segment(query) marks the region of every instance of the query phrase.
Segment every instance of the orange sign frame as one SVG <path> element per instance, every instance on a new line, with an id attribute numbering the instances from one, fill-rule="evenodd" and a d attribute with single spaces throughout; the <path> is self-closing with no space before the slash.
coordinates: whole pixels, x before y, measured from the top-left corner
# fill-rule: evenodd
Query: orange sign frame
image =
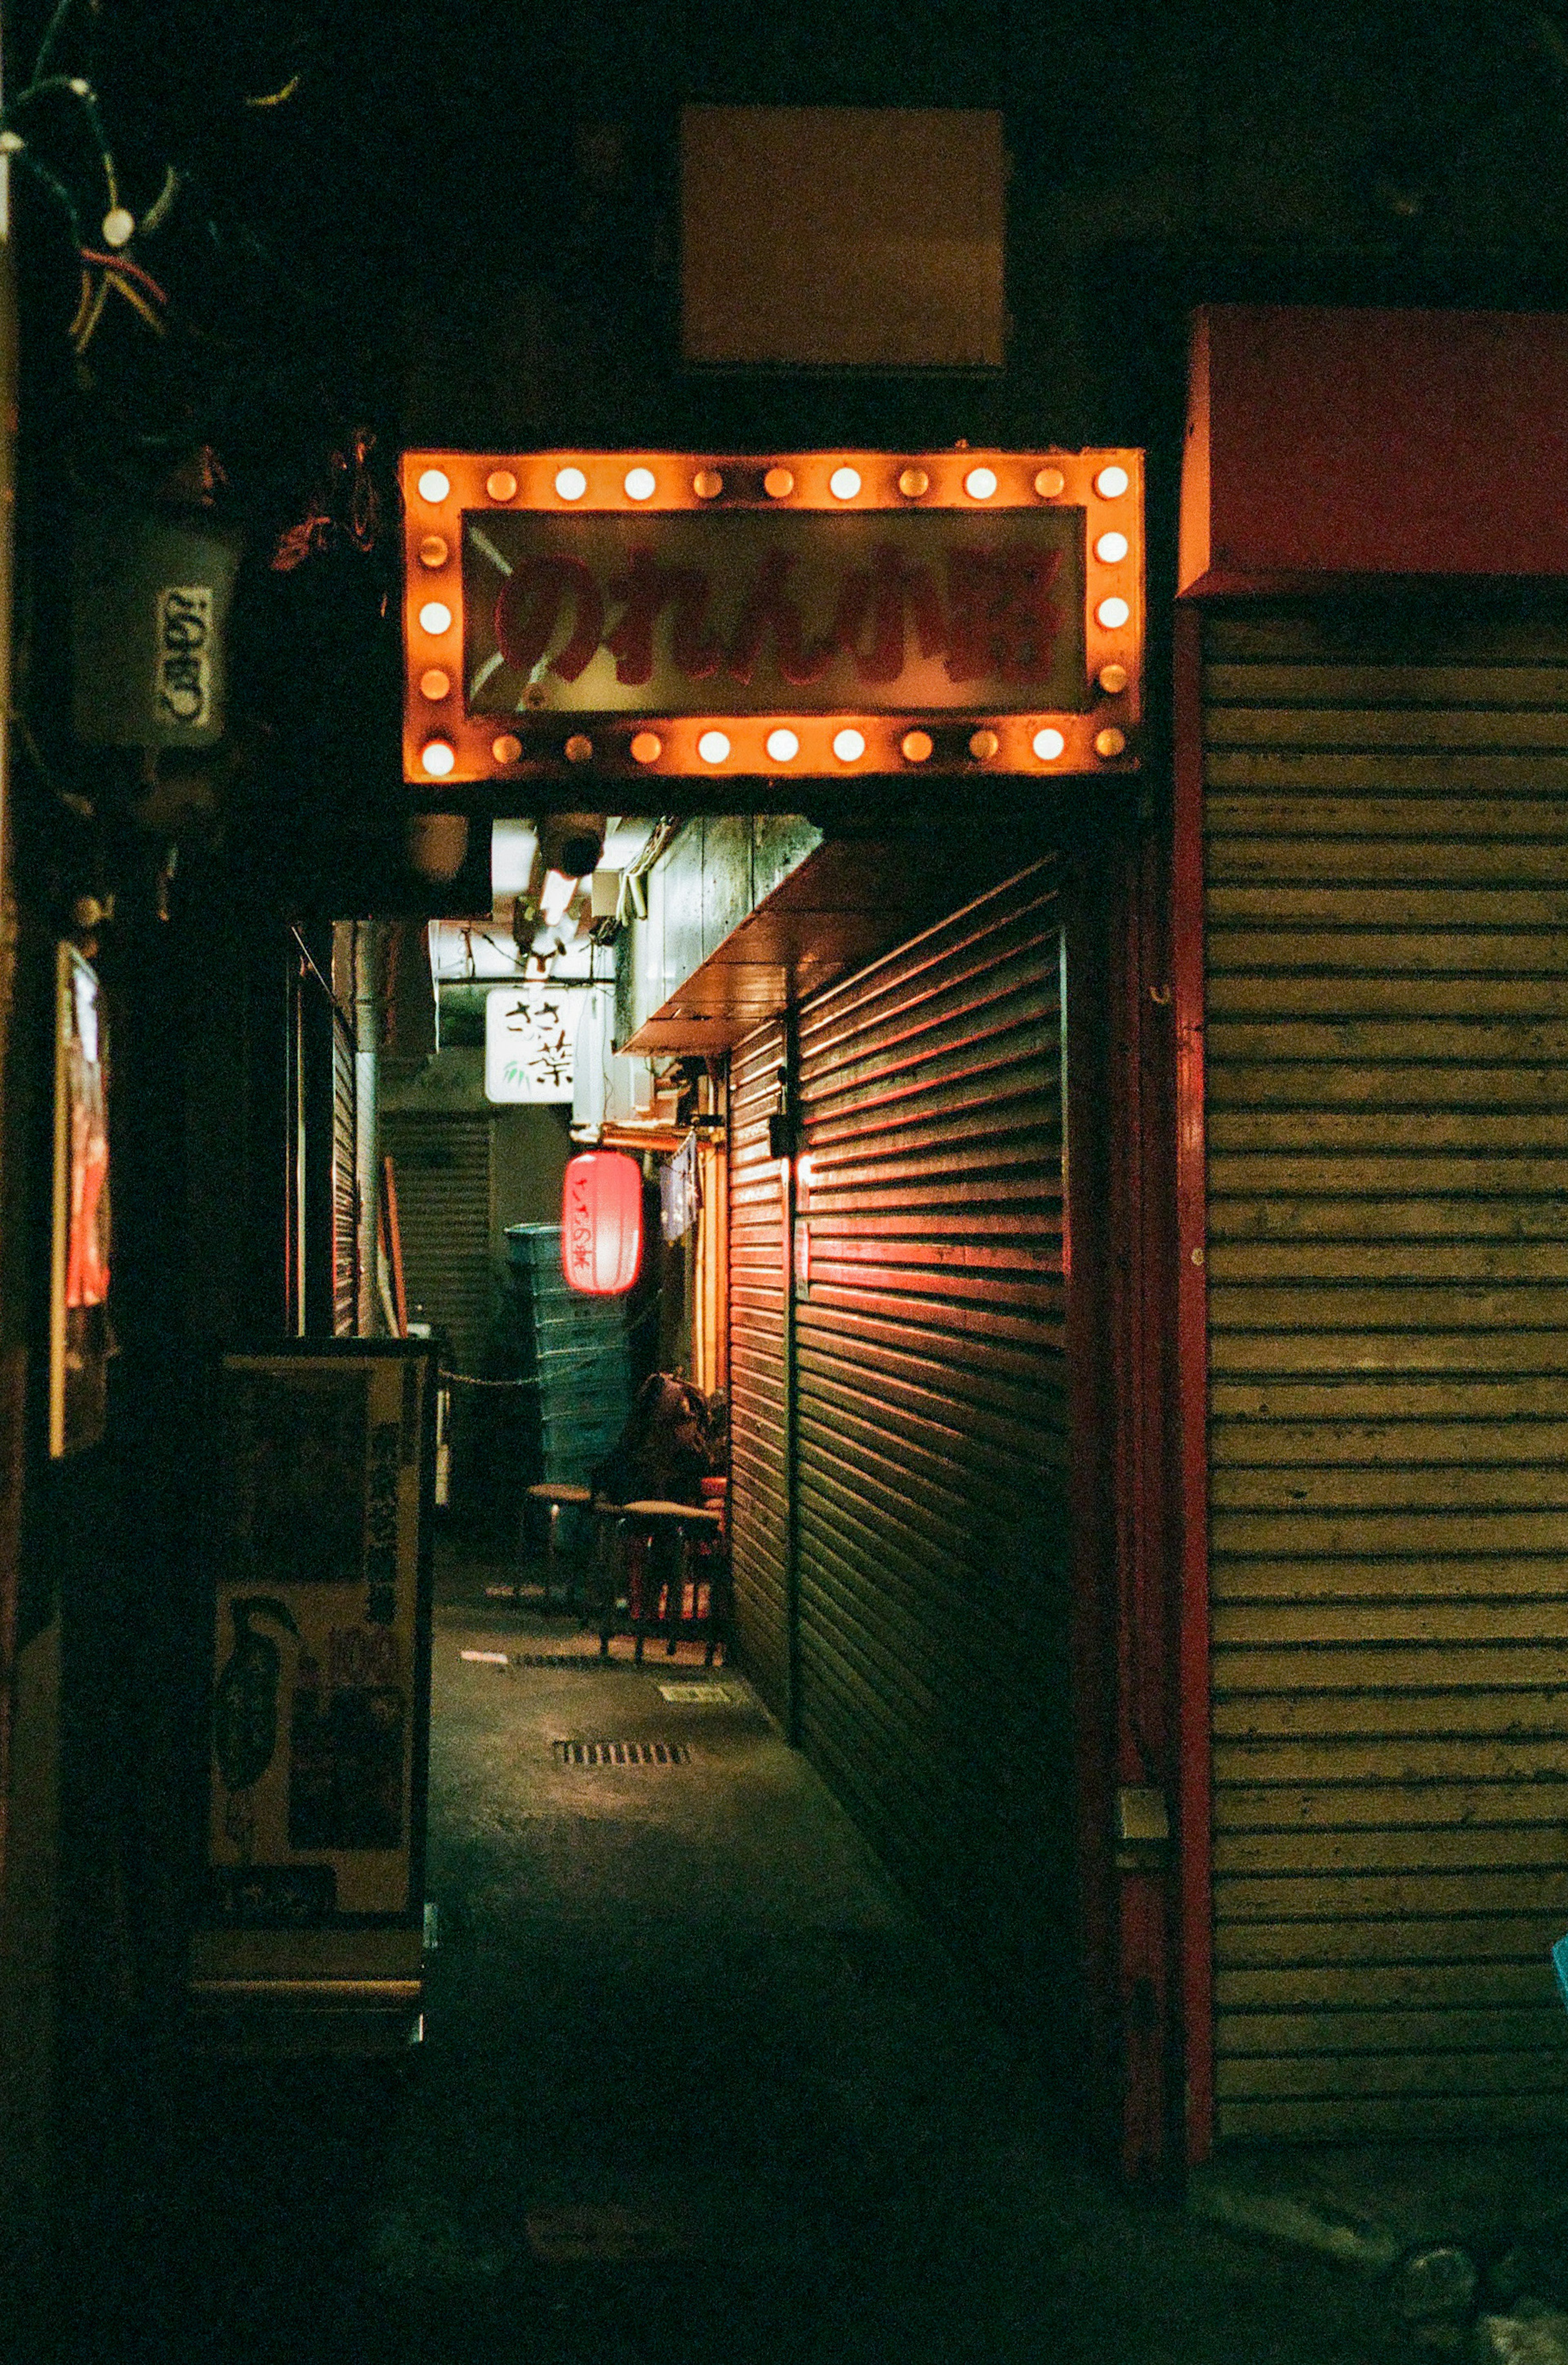
<path id="1" fill-rule="evenodd" d="M 405 780 L 425 790 L 507 780 L 572 783 L 580 796 L 589 777 L 784 778 L 998 773 L 1036 778 L 1136 771 L 1142 714 L 1145 611 L 1143 454 L 1134 449 L 1021 452 L 958 449 L 916 454 L 834 451 L 735 456 L 629 451 L 486 454 L 433 451 L 405 453 L 399 470 L 404 508 Z M 507 510 L 553 518 L 739 510 L 759 514 L 947 511 L 969 514 L 1075 510 L 1083 514 L 1082 705 L 999 712 L 983 705 L 873 711 L 854 702 L 830 712 L 727 712 L 716 681 L 711 712 L 532 709 L 507 715 L 472 711 L 465 691 L 465 521 Z"/>

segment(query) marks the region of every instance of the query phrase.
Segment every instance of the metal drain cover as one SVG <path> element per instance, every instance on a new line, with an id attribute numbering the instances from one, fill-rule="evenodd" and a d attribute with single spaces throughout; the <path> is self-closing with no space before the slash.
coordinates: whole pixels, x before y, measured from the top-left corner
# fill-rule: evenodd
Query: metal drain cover
<path id="1" fill-rule="evenodd" d="M 558 1764 L 586 1767 L 622 1767 L 685 1765 L 690 1761 L 690 1751 L 685 1743 L 658 1741 L 583 1741 L 557 1740 L 552 1746 Z"/>

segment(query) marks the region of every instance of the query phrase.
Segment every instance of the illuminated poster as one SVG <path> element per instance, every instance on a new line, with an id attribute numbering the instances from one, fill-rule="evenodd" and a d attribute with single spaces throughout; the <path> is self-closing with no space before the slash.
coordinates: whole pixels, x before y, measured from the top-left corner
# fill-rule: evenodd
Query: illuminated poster
<path id="1" fill-rule="evenodd" d="M 106 1050 L 99 982 L 92 967 L 71 944 L 58 947 L 50 1326 L 50 1450 L 58 1458 L 98 1442 L 104 1433 L 106 1406 L 106 1365 L 112 1344 L 107 1305 L 110 1272 L 110 1216 L 106 1112 Z"/>
<path id="2" fill-rule="evenodd" d="M 207 1922 L 217 1929 L 306 1931 L 418 1916 L 422 1909 L 423 1780 L 428 1719 L 430 1420 L 433 1379 L 428 1349 L 355 1341 L 339 1348 L 226 1357 L 220 1381 L 221 1483 L 215 1526 L 215 1630 L 209 1771 Z"/>

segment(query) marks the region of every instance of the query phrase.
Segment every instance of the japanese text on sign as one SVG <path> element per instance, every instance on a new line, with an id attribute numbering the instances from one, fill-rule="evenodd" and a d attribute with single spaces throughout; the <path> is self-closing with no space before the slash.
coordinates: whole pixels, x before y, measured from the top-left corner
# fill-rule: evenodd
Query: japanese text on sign
<path id="1" fill-rule="evenodd" d="M 570 711 L 755 712 L 790 708 L 1081 708 L 1084 703 L 1082 513 L 1066 510 L 968 515 L 959 522 L 945 513 L 632 518 L 599 513 L 565 520 L 519 512 L 466 521 L 465 544 L 467 701 L 472 711 L 498 713 L 540 707 Z"/>
<path id="2" fill-rule="evenodd" d="M 573 1096 L 575 1038 L 580 997 L 562 989 L 495 988 L 487 997 L 485 1089 L 487 1100 L 497 1103 L 570 1102 Z"/>

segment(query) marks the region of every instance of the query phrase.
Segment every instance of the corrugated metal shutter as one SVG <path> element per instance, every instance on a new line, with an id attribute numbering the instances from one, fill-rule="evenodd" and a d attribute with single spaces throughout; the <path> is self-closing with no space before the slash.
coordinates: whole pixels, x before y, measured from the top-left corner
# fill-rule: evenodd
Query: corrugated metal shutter
<path id="1" fill-rule="evenodd" d="M 1053 870 L 1040 865 L 805 1007 L 800 1020 L 801 1101 L 809 1160 L 810 1283 L 796 1299 L 800 1724 L 802 1742 L 896 1875 L 985 1975 L 1053 1993 L 1059 2025 L 1076 1901 L 1070 1665 L 1070 1550 L 1064 1272 L 1062 936 Z"/>
<path id="2" fill-rule="evenodd" d="M 1206 637 L 1209 1225 L 1218 2134 L 1354 2137 L 1558 2129 L 1568 2103 L 1568 2040 L 1546 1953 L 1568 1922 L 1568 622 L 1443 624 L 1396 619 L 1212 621 Z"/>
<path id="3" fill-rule="evenodd" d="M 443 1112 L 431 1115 L 383 1112 L 382 1148 L 394 1160 L 409 1317 L 428 1319 L 449 1331 L 457 1370 L 477 1372 L 492 1316 L 494 1294 L 491 1255 L 491 1124 L 488 1117 Z"/>
<path id="4" fill-rule="evenodd" d="M 352 1336 L 357 1333 L 360 1268 L 358 1227 L 359 1196 L 356 1174 L 357 1092 L 354 1048 L 352 1036 L 334 1008 L 332 1033 L 332 1117 L 331 1171 L 333 1325 L 335 1335 Z"/>
<path id="5" fill-rule="evenodd" d="M 729 1235 L 730 1440 L 732 1560 L 737 1650 L 760 1694 L 778 1716 L 788 1717 L 789 1656 L 787 1584 L 789 1452 L 783 1217 L 778 1163 L 768 1156 L 767 1117 L 778 1104 L 778 1074 L 787 1052 L 783 1024 L 773 1020 L 749 1037 L 731 1053 Z"/>

